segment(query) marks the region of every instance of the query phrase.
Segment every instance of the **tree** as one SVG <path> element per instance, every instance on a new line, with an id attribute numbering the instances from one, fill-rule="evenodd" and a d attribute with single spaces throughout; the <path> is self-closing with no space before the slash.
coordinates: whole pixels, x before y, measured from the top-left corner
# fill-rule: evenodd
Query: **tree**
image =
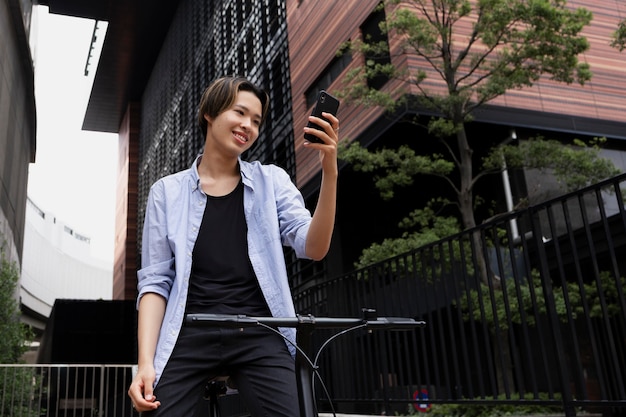
<path id="1" fill-rule="evenodd" d="M 563 191 L 568 192 L 574 191 L 620 173 L 619 169 L 608 159 L 601 157 L 600 153 L 601 147 L 607 138 L 595 138 L 587 143 L 576 138 L 569 144 L 554 140 L 545 139 L 540 136 L 522 142 L 515 146 L 509 144 L 495 147 L 483 161 L 483 172 L 491 172 L 501 169 L 503 159 L 509 168 L 517 168 L 536 169 L 544 171 L 550 170 L 562 187 Z"/>
<path id="2" fill-rule="evenodd" d="M 361 104 L 382 106 L 391 113 L 403 106 L 417 105 L 439 115 L 428 120 L 428 131 L 442 143 L 448 155 L 416 155 L 407 146 L 396 151 L 385 150 L 367 155 L 368 151 L 361 152 L 359 143 L 353 142 L 341 157 L 349 162 L 368 161 L 375 164 L 379 160 L 387 170 L 387 175 L 378 179 L 379 184 L 390 190 L 390 184 L 407 184 L 419 173 L 442 177 L 454 190 L 464 229 L 476 227 L 474 186 L 487 172 L 474 173 L 473 151 L 465 127 L 476 109 L 510 90 L 529 87 L 543 77 L 559 82 L 583 84 L 592 77 L 587 64 L 579 61 L 577 56 L 588 49 L 588 41 L 579 33 L 591 21 L 591 13 L 584 8 L 568 9 L 564 0 L 418 0 L 407 1 L 390 0 L 385 3 L 391 12 L 381 26 L 382 32 L 391 33 L 403 40 L 402 53 L 410 53 L 422 63 L 418 68 L 396 68 L 393 63 L 379 62 L 370 58 L 388 50 L 387 42 L 349 42 L 347 47 L 368 57 L 365 63 L 348 74 L 347 86 L 341 94 L 344 98 Z M 392 91 L 373 88 L 367 83 L 382 76 L 400 86 Z M 426 79 L 432 82 L 426 71 L 440 83 L 441 88 L 427 87 Z M 470 33 L 460 28 L 470 25 Z M 394 161 L 398 169 L 394 169 L 390 161 Z"/>
<path id="3" fill-rule="evenodd" d="M 589 48 L 588 40 L 579 33 L 591 22 L 591 13 L 585 8 L 569 9 L 563 0 L 387 0 L 381 5 L 389 13 L 379 29 L 401 41 L 400 55 L 409 55 L 412 59 L 386 59 L 391 53 L 386 40 L 374 41 L 370 39 L 348 42 L 345 47 L 364 56 L 364 63 L 348 73 L 346 86 L 340 95 L 350 101 L 369 106 L 381 106 L 390 113 L 409 107 L 427 114 L 434 114 L 427 123 L 428 133 L 441 143 L 444 154 L 419 155 L 410 146 L 370 151 L 354 141 L 340 153 L 341 158 L 353 164 L 354 169 L 379 173 L 375 181 L 384 198 L 391 198 L 395 186 L 412 184 L 414 176 L 425 174 L 442 178 L 453 190 L 464 229 L 476 227 L 474 190 L 477 182 L 487 174 L 501 171 L 505 162 L 533 165 L 543 155 L 535 149 L 549 149 L 562 162 L 572 158 L 571 149 L 540 140 L 529 141 L 527 147 L 503 146 L 493 150 L 485 159 L 482 171 L 475 173 L 474 149 L 465 128 L 478 108 L 511 90 L 530 87 L 543 78 L 568 84 L 576 82 L 582 85 L 592 77 L 588 64 L 579 61 L 578 56 Z M 483 252 L 480 233 L 472 233 L 473 246 L 477 252 L 475 269 L 483 284 L 491 280 Z M 404 246 L 396 240 L 376 247 L 381 253 Z M 509 364 L 498 370 L 501 378 L 511 378 L 510 360 L 504 359 Z M 542 166 L 559 172 L 559 167 L 576 168 L 573 164 L 552 165 Z M 598 159 L 592 148 L 591 153 L 579 154 L 594 162 Z M 591 172 L 603 179 L 608 171 L 597 172 L 593 166 Z M 404 237 L 418 242 L 420 237 L 404 233 Z M 396 67 L 394 62 L 411 62 L 401 67 Z M 381 79 L 389 80 L 381 90 Z M 498 280 L 493 280 L 492 285 L 498 290 Z"/>
<path id="4" fill-rule="evenodd" d="M 17 363 L 22 355 L 27 350 L 27 346 L 26 342 L 32 340 L 32 334 L 30 328 L 26 326 L 19 321 L 19 307 L 15 297 L 16 290 L 19 278 L 19 271 L 15 263 L 9 260 L 5 253 L 4 244 L 0 244 L 0 363 Z"/>
<path id="5" fill-rule="evenodd" d="M 11 261 L 5 253 L 5 245 L 2 235 L 0 235 L 0 364 L 14 364 L 19 362 L 22 355 L 28 348 L 27 343 L 33 339 L 32 330 L 19 321 L 19 307 L 15 297 L 16 290 L 19 278 L 19 271 L 15 263 Z M 32 396 L 38 376 L 34 375 L 32 369 L 8 368 L 0 376 L 0 398 L 2 393 L 8 393 L 4 401 L 0 402 L 0 415 L 11 415 L 28 417 L 40 415 L 32 409 Z"/>
<path id="6" fill-rule="evenodd" d="M 613 35 L 613 39 L 611 43 L 611 46 L 619 50 L 620 52 L 626 49 L 626 19 L 620 22 L 617 29 Z"/>

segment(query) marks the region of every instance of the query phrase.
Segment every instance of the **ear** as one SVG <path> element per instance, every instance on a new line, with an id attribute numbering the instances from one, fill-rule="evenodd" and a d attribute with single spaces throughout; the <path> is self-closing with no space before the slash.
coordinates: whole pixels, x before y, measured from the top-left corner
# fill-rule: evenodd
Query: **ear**
<path id="1" fill-rule="evenodd" d="M 204 116 L 203 116 L 209 126 L 211 125 L 213 120 L 209 115 L 205 113 Z"/>

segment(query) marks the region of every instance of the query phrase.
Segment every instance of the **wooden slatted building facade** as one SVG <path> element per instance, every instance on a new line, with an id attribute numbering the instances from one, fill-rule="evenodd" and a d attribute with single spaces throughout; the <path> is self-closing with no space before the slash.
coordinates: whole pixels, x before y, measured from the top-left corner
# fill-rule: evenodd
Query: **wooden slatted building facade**
<path id="1" fill-rule="evenodd" d="M 620 0 L 569 0 L 567 6 L 573 8 L 584 7 L 593 13 L 593 21 L 583 32 L 589 42 L 591 48 L 579 58 L 589 64 L 593 73 L 592 80 L 584 85 L 558 83 L 545 78 L 536 83 L 533 87 L 511 91 L 489 103 L 491 108 L 501 109 L 497 116 L 492 115 L 488 121 L 501 124 L 524 125 L 520 115 L 524 114 L 541 121 L 537 127 L 625 139 L 626 133 L 622 128 L 626 122 L 626 54 L 610 47 L 611 37 L 621 19 L 626 18 L 626 3 Z M 307 91 L 323 77 L 337 58 L 336 53 L 342 42 L 362 37 L 361 28 L 380 2 L 375 0 L 314 1 L 310 0 L 287 0 L 287 11 L 293 105 L 294 132 L 301 132 L 311 108 L 306 101 Z M 356 141 L 363 135 L 376 136 L 389 127 L 378 127 L 380 132 L 371 132 L 375 122 L 382 114 L 380 109 L 365 108 L 342 104 L 339 113 L 341 120 L 341 137 Z M 295 143 L 296 151 L 297 183 L 303 187 L 318 173 L 316 154 L 303 148 L 301 135 L 296 134 Z M 401 54 L 399 39 L 389 38 L 392 62 L 415 68 L 429 69 L 416 55 Z M 362 64 L 362 58 L 355 56 L 350 64 L 325 87 L 332 92 L 340 89 L 343 75 L 352 67 Z M 428 81 L 430 88 L 443 88 L 443 81 L 430 72 Z M 607 122 L 613 129 L 606 130 L 601 126 Z M 472 23 L 468 20 L 465 26 L 469 32 Z"/>

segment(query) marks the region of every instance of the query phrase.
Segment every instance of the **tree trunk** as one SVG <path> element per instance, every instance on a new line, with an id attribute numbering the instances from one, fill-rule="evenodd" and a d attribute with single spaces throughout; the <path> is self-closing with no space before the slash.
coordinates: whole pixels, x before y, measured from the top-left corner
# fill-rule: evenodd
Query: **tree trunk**
<path id="1" fill-rule="evenodd" d="M 473 171 L 472 150 L 469 145 L 463 123 L 459 123 L 457 131 L 457 143 L 459 154 L 460 185 L 458 195 L 458 200 L 464 228 L 465 230 L 474 228 L 476 224 L 474 213 L 473 190 Z M 509 343 L 506 333 L 496 332 L 496 336 L 499 340 L 493 340 L 494 349 L 500 346 L 501 350 L 495 349 L 495 363 L 497 376 L 498 392 L 503 394 L 505 387 L 511 389 L 513 381 L 513 374 Z M 488 268 L 488 254 L 483 245 L 480 231 L 475 231 L 472 235 L 473 252 L 476 260 L 476 271 L 482 283 L 488 285 L 491 279 L 493 291 L 502 291 L 500 281 Z"/>
<path id="2" fill-rule="evenodd" d="M 514 384 L 513 369 L 509 338 L 507 336 L 507 332 L 494 329 L 494 334 L 492 336 L 492 345 L 494 348 L 494 358 L 496 374 L 496 380 L 498 393 L 501 394 L 508 392 L 515 392 L 516 388 Z M 499 345 L 500 349 L 496 349 Z"/>
<path id="3" fill-rule="evenodd" d="M 469 145 L 463 123 L 457 123 L 457 144 L 459 155 L 460 186 L 458 193 L 458 201 L 464 228 L 466 230 L 474 228 L 476 225 L 474 214 L 473 195 L 473 165 L 472 156 L 473 152 Z M 487 254 L 483 247 L 479 231 L 472 234 L 473 252 L 475 254 L 477 271 L 483 283 L 487 284 L 489 279 L 486 260 Z"/>
<path id="4" fill-rule="evenodd" d="M 473 151 L 470 147 L 467 138 L 466 132 L 463 124 L 459 122 L 457 132 L 457 146 L 459 154 L 460 187 L 458 193 L 458 201 L 463 223 L 464 229 L 470 229 L 476 226 L 473 208 L 473 164 L 472 157 Z"/>

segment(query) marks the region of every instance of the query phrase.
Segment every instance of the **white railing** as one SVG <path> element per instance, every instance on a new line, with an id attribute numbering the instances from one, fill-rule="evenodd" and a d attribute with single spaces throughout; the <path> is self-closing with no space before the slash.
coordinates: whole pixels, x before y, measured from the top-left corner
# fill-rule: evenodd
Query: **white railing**
<path id="1" fill-rule="evenodd" d="M 133 369 L 131 365 L 59 365 L 55 364 L 35 365 L 22 364 L 16 365 L 0 365 L 0 416 L 10 417 L 129 417 L 137 414 L 133 412 L 132 404 L 126 393 L 132 377 Z"/>

